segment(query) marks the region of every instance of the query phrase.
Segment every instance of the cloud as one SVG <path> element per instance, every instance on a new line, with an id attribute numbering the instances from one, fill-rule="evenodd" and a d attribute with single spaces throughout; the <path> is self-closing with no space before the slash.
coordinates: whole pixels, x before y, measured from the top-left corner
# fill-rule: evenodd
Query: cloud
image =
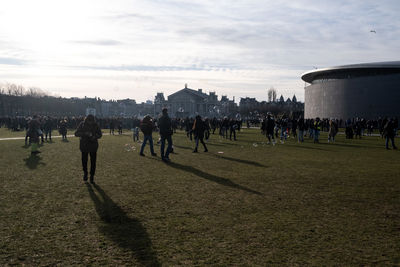
<path id="1" fill-rule="evenodd" d="M 84 44 L 90 45 L 107 46 L 117 46 L 122 44 L 121 42 L 114 40 L 109 40 L 106 39 L 102 40 L 81 40 L 73 41 L 70 43 L 81 44 L 86 45 Z"/>
<path id="2" fill-rule="evenodd" d="M 0 57 L 0 64 L 5 65 L 23 65 L 27 64 L 27 61 L 25 60 L 20 59 L 16 58 L 8 58 Z"/>

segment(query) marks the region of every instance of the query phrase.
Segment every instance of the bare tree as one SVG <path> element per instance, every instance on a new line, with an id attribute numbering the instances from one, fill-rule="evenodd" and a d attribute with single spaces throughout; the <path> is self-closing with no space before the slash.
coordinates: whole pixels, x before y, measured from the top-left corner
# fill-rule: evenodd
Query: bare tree
<path id="1" fill-rule="evenodd" d="M 6 90 L 7 94 L 11 96 L 13 92 L 13 87 L 16 85 L 7 83 L 6 88 Z"/>
<path id="2" fill-rule="evenodd" d="M 41 89 L 37 87 L 31 87 L 27 90 L 26 94 L 27 96 L 36 97 L 42 97 L 47 96 L 46 92 L 45 92 Z"/>
<path id="3" fill-rule="evenodd" d="M 12 94 L 15 96 L 23 96 L 25 91 L 25 88 L 23 86 L 19 85 L 18 86 L 16 85 L 15 84 L 12 88 Z"/>
<path id="4" fill-rule="evenodd" d="M 273 92 L 271 91 L 273 91 L 273 87 L 271 87 L 268 91 L 268 102 L 271 102 L 272 100 L 272 96 Z"/>
<path id="5" fill-rule="evenodd" d="M 275 102 L 276 100 L 277 95 L 277 91 L 273 88 L 272 89 L 272 101 Z"/>
<path id="6" fill-rule="evenodd" d="M 4 84 L 1 84 L 0 89 L 0 95 L 4 95 L 6 90 L 6 88 Z"/>

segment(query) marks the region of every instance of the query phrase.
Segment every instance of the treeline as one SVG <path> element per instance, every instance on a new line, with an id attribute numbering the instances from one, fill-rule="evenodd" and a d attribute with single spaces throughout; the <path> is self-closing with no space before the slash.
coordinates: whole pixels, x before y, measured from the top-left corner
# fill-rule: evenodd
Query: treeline
<path id="1" fill-rule="evenodd" d="M 0 85 L 0 116 L 27 116 L 35 114 L 58 116 L 76 116 L 85 114 L 86 109 L 89 105 L 84 101 L 79 101 L 79 99 L 71 99 L 53 96 L 41 89 L 36 87 L 25 88 L 21 85 L 11 84 L 8 83 Z"/>

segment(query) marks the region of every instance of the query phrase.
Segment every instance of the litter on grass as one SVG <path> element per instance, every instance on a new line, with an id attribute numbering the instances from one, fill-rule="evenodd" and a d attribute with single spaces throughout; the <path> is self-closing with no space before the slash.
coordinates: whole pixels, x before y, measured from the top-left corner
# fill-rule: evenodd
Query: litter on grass
<path id="1" fill-rule="evenodd" d="M 258 147 L 258 144 L 257 143 L 253 143 L 254 148 L 255 147 Z"/>
<path id="2" fill-rule="evenodd" d="M 128 144 L 127 145 L 126 143 L 124 147 L 125 151 L 130 152 L 131 151 L 135 151 L 136 149 L 136 147 L 132 145 Z"/>
<path id="3" fill-rule="evenodd" d="M 223 154 L 225 152 L 219 151 L 218 154 Z"/>

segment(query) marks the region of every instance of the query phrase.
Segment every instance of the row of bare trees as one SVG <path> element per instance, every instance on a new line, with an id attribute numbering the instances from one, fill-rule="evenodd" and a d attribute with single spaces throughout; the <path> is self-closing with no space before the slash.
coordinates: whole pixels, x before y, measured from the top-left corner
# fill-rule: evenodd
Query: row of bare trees
<path id="1" fill-rule="evenodd" d="M 49 93 L 48 93 L 41 89 L 37 87 L 30 87 L 26 89 L 26 88 L 21 85 L 17 85 L 12 83 L 3 83 L 5 84 L 0 84 L 0 94 L 2 95 L 17 96 L 25 96 L 40 97 L 49 96 Z"/>

